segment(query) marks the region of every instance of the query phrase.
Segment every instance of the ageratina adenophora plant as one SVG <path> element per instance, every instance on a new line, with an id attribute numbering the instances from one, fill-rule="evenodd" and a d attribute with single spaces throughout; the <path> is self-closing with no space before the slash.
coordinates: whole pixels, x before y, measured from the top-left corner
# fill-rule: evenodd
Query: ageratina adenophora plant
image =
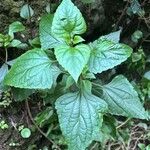
<path id="1" fill-rule="evenodd" d="M 30 89 L 45 90 L 52 89 L 57 90 L 58 79 L 57 79 L 60 74 L 62 75 L 62 79 L 66 84 L 61 95 L 61 90 L 57 96 L 56 94 L 55 105 L 59 120 L 61 130 L 67 142 L 69 150 L 85 150 L 92 141 L 101 141 L 103 134 L 101 131 L 103 120 L 103 115 L 108 114 L 118 115 L 143 119 L 147 119 L 148 117 L 147 113 L 141 103 L 137 93 L 127 79 L 122 75 L 117 76 L 109 83 L 105 85 L 101 85 L 96 78 L 95 74 L 108 70 L 124 62 L 132 53 L 132 48 L 124 44 L 119 44 L 119 32 L 114 33 L 106 36 L 103 36 L 93 42 L 87 44 L 83 44 L 84 40 L 80 35 L 86 32 L 86 24 L 84 19 L 78 8 L 69 0 L 63 0 L 56 11 L 54 15 L 49 14 L 42 17 L 40 24 L 40 34 L 41 48 L 35 48 L 28 51 L 17 59 L 3 81 L 7 85 L 23 89 Z"/>

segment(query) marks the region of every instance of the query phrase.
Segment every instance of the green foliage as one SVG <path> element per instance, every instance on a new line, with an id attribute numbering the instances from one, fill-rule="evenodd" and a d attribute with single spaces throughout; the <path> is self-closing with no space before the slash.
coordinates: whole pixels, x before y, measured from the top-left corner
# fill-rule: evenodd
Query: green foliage
<path id="1" fill-rule="evenodd" d="M 137 43 L 139 39 L 141 39 L 143 37 L 143 33 L 139 30 L 135 31 L 132 35 L 131 38 L 133 42 Z"/>
<path id="2" fill-rule="evenodd" d="M 54 113 L 52 107 L 48 107 L 36 116 L 35 120 L 37 124 L 38 125 L 40 126 L 38 127 L 42 127 L 49 122 L 49 121 L 53 115 Z"/>
<path id="3" fill-rule="evenodd" d="M 34 12 L 34 11 L 29 4 L 24 4 L 26 5 L 23 5 L 20 12 L 20 16 L 25 19 L 28 19 L 33 16 Z"/>
<path id="4" fill-rule="evenodd" d="M 74 47 L 71 47 L 67 45 L 62 45 L 56 48 L 55 50 L 55 54 L 58 61 L 65 69 L 69 72 L 76 82 L 77 82 L 78 79 L 83 69 L 87 63 L 89 59 L 90 53 L 90 49 L 87 45 L 81 44 Z"/>
<path id="5" fill-rule="evenodd" d="M 9 128 L 8 124 L 3 120 L 1 120 L 0 123 L 0 129 L 4 130 Z"/>
<path id="6" fill-rule="evenodd" d="M 101 137 L 100 132 L 100 128 L 102 125 L 102 117 L 105 110 L 107 110 L 107 105 L 103 100 L 98 97 L 94 96 L 91 92 L 91 87 L 90 83 L 87 83 L 90 81 L 84 81 L 84 85 L 81 90 L 74 93 L 68 93 L 58 98 L 56 102 L 56 106 L 57 112 L 59 116 L 59 120 L 62 131 L 68 142 L 69 146 L 69 150 L 84 150 L 92 141 L 93 140 L 100 141 Z"/>
<path id="7" fill-rule="evenodd" d="M 4 78 L 8 72 L 8 65 L 7 64 L 3 64 L 0 69 L 0 94 L 2 90 L 3 91 L 5 89 L 5 85 L 3 83 Z"/>
<path id="8" fill-rule="evenodd" d="M 53 61 L 48 58 L 45 52 L 39 49 L 33 49 L 24 54 L 16 60 L 15 64 L 12 67 L 8 75 L 6 75 L 5 79 L 5 83 L 8 85 L 14 86 L 15 87 L 31 89 L 42 89 L 51 88 L 52 85 L 55 78 L 59 75 L 60 71 L 57 66 L 53 63 Z M 18 68 L 19 65 L 19 70 Z"/>
<path id="9" fill-rule="evenodd" d="M 53 19 L 52 26 L 52 33 L 58 38 L 62 40 L 67 42 L 67 44 L 69 39 L 69 42 L 72 42 L 74 35 L 76 35 L 83 34 L 86 30 L 86 24 L 84 19 L 78 8 L 70 1 L 72 0 L 63 0 L 62 2 L 57 9 Z"/>
<path id="10" fill-rule="evenodd" d="M 5 108 L 9 107 L 12 102 L 12 95 L 11 95 L 10 90 L 7 89 L 3 90 L 2 92 L 4 92 L 2 93 L 2 96 L 0 96 L 0 106 L 2 108 L 3 106 Z M 0 92 L 1 92 L 1 91 Z M 1 93 L 0 94 L 1 94 Z"/>
<path id="11" fill-rule="evenodd" d="M 131 0 L 131 4 L 129 8 L 128 6 L 127 13 L 130 17 L 131 16 L 135 14 L 136 14 L 140 16 L 144 16 L 145 15 L 145 11 L 142 9 L 140 4 L 138 0 Z"/>
<path id="12" fill-rule="evenodd" d="M 107 102 L 109 109 L 110 113 L 117 115 L 121 115 L 129 117 L 133 117 L 137 118 L 146 119 L 148 118 L 148 114 L 145 111 L 138 97 L 138 95 L 136 91 L 135 91 L 133 87 L 128 81 L 126 78 L 120 75 L 120 76 L 115 77 L 109 84 L 103 86 L 103 99 Z"/>
<path id="13" fill-rule="evenodd" d="M 26 30 L 25 29 L 25 28 L 21 22 L 17 21 L 15 23 L 14 21 L 11 25 L 10 23 L 9 30 L 9 35 L 12 37 L 14 37 L 14 33 L 22 31 Z"/>
<path id="14" fill-rule="evenodd" d="M 51 14 L 46 14 L 48 15 L 44 15 L 41 20 L 40 23 L 40 28 L 39 26 L 40 34 L 40 38 L 42 49 L 47 49 L 56 47 L 57 45 L 61 43 L 61 42 L 52 35 L 51 27 L 52 25 L 53 15 Z"/>
<path id="15" fill-rule="evenodd" d="M 150 71 L 149 71 L 144 74 L 144 78 L 148 79 L 149 81 L 150 79 Z"/>
<path id="16" fill-rule="evenodd" d="M 107 130 L 110 122 L 115 122 L 105 119 L 103 123 L 103 115 L 111 114 L 125 116 L 131 118 L 148 119 L 148 115 L 141 103 L 137 93 L 133 87 L 125 77 L 121 75 L 117 76 L 109 83 L 105 85 L 97 84 L 97 80 L 95 74 L 111 69 L 125 61 L 131 56 L 132 48 L 124 44 L 119 43 L 121 30 L 101 37 L 93 42 L 88 44 L 83 44 L 84 39 L 80 35 L 86 32 L 86 24 L 84 19 L 78 8 L 69 0 L 63 0 L 61 4 L 58 7 L 54 15 L 49 14 L 43 16 L 40 22 L 40 42 L 35 42 L 34 47 L 39 46 L 41 41 L 41 48 L 35 48 L 26 52 L 26 53 L 17 58 L 7 75 L 3 77 L 5 85 L 15 87 L 13 93 L 19 97 L 15 99 L 24 100 L 31 94 L 29 91 L 35 89 L 42 90 L 43 95 L 41 96 L 45 101 L 48 99 L 47 103 L 53 106 L 46 109 L 34 119 L 41 128 L 45 123 L 45 121 L 49 120 L 54 113 L 53 109 L 54 105 L 57 110 L 58 118 L 63 135 L 65 137 L 69 150 L 85 150 L 90 145 L 92 141 L 105 141 L 109 134 L 115 134 L 114 125 L 111 126 L 112 130 Z M 29 137 L 31 133 L 29 129 L 25 129 L 25 131 L 22 130 L 22 136 L 25 138 Z M 12 45 L 18 45 L 20 41 L 14 41 Z M 12 30 L 11 34 L 16 32 L 22 30 Z M 21 97 L 20 96 L 21 91 L 23 93 Z"/>
<path id="17" fill-rule="evenodd" d="M 25 30 L 25 26 L 20 22 L 18 21 L 14 21 L 16 22 L 11 23 L 9 26 L 8 34 L 4 35 L 5 34 L 0 34 L 0 47 L 4 47 L 5 49 L 11 47 L 15 47 L 20 49 L 24 49 L 28 47 L 28 45 L 24 43 L 23 43 L 20 41 L 14 38 L 15 35 L 14 34 L 18 32 L 20 32 Z"/>
<path id="18" fill-rule="evenodd" d="M 34 90 L 25 89 L 15 88 L 14 87 L 10 90 L 12 90 L 13 97 L 15 101 L 22 101 L 27 99 L 30 95 L 34 93 Z"/>
<path id="19" fill-rule="evenodd" d="M 28 128 L 23 128 L 21 131 L 21 136 L 24 138 L 29 138 L 31 135 L 31 130 Z"/>
<path id="20" fill-rule="evenodd" d="M 106 40 L 111 40 L 113 42 L 117 43 L 121 40 L 120 39 L 121 30 L 118 30 L 118 31 L 110 33 L 110 34 L 104 36 L 102 37 L 108 39 Z"/>
<path id="21" fill-rule="evenodd" d="M 89 64 L 89 70 L 94 73 L 101 73 L 101 72 L 112 68 L 118 65 L 123 62 L 131 55 L 132 49 L 128 46 L 123 44 L 115 43 L 104 38 L 100 38 L 92 43 L 90 43 L 91 50 L 91 54 Z"/>
<path id="22" fill-rule="evenodd" d="M 80 0 L 84 3 L 87 4 L 94 3 L 96 1 L 94 0 Z"/>

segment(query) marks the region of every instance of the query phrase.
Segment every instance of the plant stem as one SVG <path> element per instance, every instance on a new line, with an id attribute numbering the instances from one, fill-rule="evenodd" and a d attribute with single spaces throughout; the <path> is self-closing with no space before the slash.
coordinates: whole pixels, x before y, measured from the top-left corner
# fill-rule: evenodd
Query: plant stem
<path id="1" fill-rule="evenodd" d="M 5 48 L 5 63 L 7 63 L 8 57 L 8 51 L 6 47 Z"/>
<path id="2" fill-rule="evenodd" d="M 29 18 L 28 22 L 29 20 L 29 25 L 31 36 L 32 39 L 33 35 L 33 34 L 31 22 L 32 22 L 31 19 L 31 13 L 30 9 L 29 0 L 27 0 L 28 6 Z"/>
<path id="3" fill-rule="evenodd" d="M 28 101 L 27 99 L 25 102 L 28 114 L 30 119 L 37 129 L 44 137 L 50 141 L 50 143 L 51 143 L 56 146 L 58 150 L 61 150 L 59 146 L 53 141 L 47 137 L 47 136 L 38 126 L 34 120 L 31 113 Z"/>
<path id="4" fill-rule="evenodd" d="M 103 88 L 103 86 L 99 84 L 92 82 L 93 85 L 98 86 L 101 88 Z"/>
<path id="5" fill-rule="evenodd" d="M 5 60 L 1 57 L 0 56 L 0 60 L 4 61 L 2 62 L 4 63 L 8 65 L 9 65 L 9 64 L 5 62 Z"/>
<path id="6" fill-rule="evenodd" d="M 50 13 L 52 13 L 51 7 L 52 8 L 51 4 L 51 0 L 49 0 L 50 9 Z"/>
<path id="7" fill-rule="evenodd" d="M 122 12 L 122 13 L 119 18 L 115 26 L 115 30 L 117 30 L 118 26 L 119 26 L 120 22 L 123 18 L 126 13 L 126 11 L 129 5 L 129 1 L 128 0 L 123 11 Z"/>
<path id="8" fill-rule="evenodd" d="M 131 119 L 132 118 L 128 118 L 127 120 L 115 128 L 117 129 L 117 130 L 127 124 Z"/>
<path id="9" fill-rule="evenodd" d="M 31 25 L 31 15 L 29 3 L 29 0 L 27 0 L 28 6 L 29 18 L 29 22 Z"/>

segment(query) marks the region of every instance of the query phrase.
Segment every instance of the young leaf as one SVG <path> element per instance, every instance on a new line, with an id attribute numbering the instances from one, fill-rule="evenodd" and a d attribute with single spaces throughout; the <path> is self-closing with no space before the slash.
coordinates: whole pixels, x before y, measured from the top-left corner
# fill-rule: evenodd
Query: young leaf
<path id="1" fill-rule="evenodd" d="M 15 63 L 12 67 L 10 71 L 5 78 L 5 84 L 8 85 L 21 88 L 34 89 L 42 89 L 51 88 L 54 79 L 52 78 L 56 78 L 56 71 L 57 73 L 57 77 L 60 72 L 60 71 L 57 66 L 54 65 L 50 59 L 49 59 L 44 51 L 39 49 L 34 49 L 27 52 L 18 58 Z"/>
<path id="2" fill-rule="evenodd" d="M 125 77 L 121 75 L 120 75 L 116 77 L 108 84 L 103 86 L 103 99 L 107 102 L 110 113 L 111 113 L 115 115 L 120 115 L 130 117 L 143 119 L 147 119 L 148 116 L 141 103 L 137 93 L 134 89 L 133 87 Z"/>
<path id="3" fill-rule="evenodd" d="M 131 2 L 131 6 L 130 7 L 133 13 L 134 14 L 138 13 L 141 9 L 141 6 L 139 2 L 137 1 L 139 0 L 132 0 Z"/>
<path id="4" fill-rule="evenodd" d="M 72 0 L 63 0 L 62 2 L 57 9 L 55 14 L 54 17 L 52 25 L 52 30 L 53 34 L 57 36 L 58 38 L 63 39 L 70 37 L 73 38 L 74 35 L 79 34 L 83 34 L 86 30 L 86 24 L 84 19 L 78 8 L 70 1 Z"/>
<path id="5" fill-rule="evenodd" d="M 30 4 L 24 4 L 26 5 L 22 5 L 24 6 L 22 7 L 20 12 L 20 16 L 25 19 L 28 19 L 33 16 L 34 12 L 32 8 L 30 8 L 32 7 L 28 5 Z"/>
<path id="6" fill-rule="evenodd" d="M 55 102 L 56 106 L 57 112 L 59 116 L 59 120 L 61 129 L 68 143 L 69 149 L 70 150 L 85 150 L 86 147 L 94 140 L 100 140 L 101 136 L 100 133 L 100 129 L 102 125 L 103 117 L 102 113 L 107 109 L 107 104 L 101 99 L 95 96 L 90 92 L 90 88 L 87 86 L 79 92 L 71 93 L 66 94 L 57 99 L 56 104 Z"/>
<path id="7" fill-rule="evenodd" d="M 57 46 L 61 43 L 59 40 L 54 37 L 54 34 L 53 36 L 51 32 L 51 28 L 53 17 L 53 15 L 51 14 L 47 14 L 43 16 L 40 22 L 39 30 L 40 32 L 40 38 L 42 49 L 46 49 L 53 48 Z"/>
<path id="8" fill-rule="evenodd" d="M 132 52 L 132 48 L 124 44 L 115 43 L 109 40 L 103 39 L 104 38 L 97 40 L 90 44 L 91 48 L 91 54 L 89 64 L 89 70 L 95 74 L 100 73 L 103 71 L 105 71 L 114 67 L 125 61 L 131 54 Z"/>
<path id="9" fill-rule="evenodd" d="M 139 39 L 140 39 L 144 36 L 143 35 L 142 31 L 138 30 L 137 30 L 132 34 L 131 38 L 133 42 L 137 43 Z"/>
<path id="10" fill-rule="evenodd" d="M 83 69 L 87 63 L 89 59 L 90 55 L 90 51 L 89 46 L 88 46 L 84 44 L 80 44 L 75 47 L 71 47 L 67 45 L 62 45 L 56 48 L 55 49 L 55 54 L 58 61 L 65 69 L 69 72 L 76 82 L 77 82 L 78 79 Z"/>
<path id="11" fill-rule="evenodd" d="M 12 37 L 14 37 L 14 33 L 22 31 L 26 30 L 25 29 L 25 27 L 21 22 L 17 21 L 15 22 L 13 22 L 13 23 L 9 25 L 9 35 Z"/>

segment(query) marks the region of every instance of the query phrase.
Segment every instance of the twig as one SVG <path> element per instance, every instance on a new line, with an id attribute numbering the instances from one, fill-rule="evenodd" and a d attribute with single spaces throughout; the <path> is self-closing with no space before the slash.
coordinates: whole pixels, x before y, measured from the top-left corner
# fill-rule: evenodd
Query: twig
<path id="1" fill-rule="evenodd" d="M 29 0 L 27 0 L 28 6 L 29 18 L 29 22 L 31 25 L 31 13 L 29 4 Z"/>
<path id="2" fill-rule="evenodd" d="M 150 35 L 149 33 L 145 38 L 144 37 L 140 44 L 140 45 L 144 44 L 142 43 L 146 41 L 144 40 L 148 40 L 147 39 Z"/>
<path id="3" fill-rule="evenodd" d="M 91 148 L 90 150 L 94 150 L 94 148 L 98 145 L 97 141 Z"/>
<path id="4" fill-rule="evenodd" d="M 143 7 L 145 4 L 147 0 L 144 0 L 141 5 Z"/>
<path id="5" fill-rule="evenodd" d="M 127 1 L 127 5 L 126 3 L 124 10 L 123 9 L 122 13 L 119 18 L 115 26 L 115 30 L 117 30 L 119 24 L 125 14 L 127 9 L 129 5 L 129 1 Z"/>
<path id="6" fill-rule="evenodd" d="M 53 141 L 47 137 L 47 136 L 38 126 L 34 120 L 31 113 L 28 101 L 27 99 L 25 102 L 28 114 L 30 119 L 40 133 L 47 139 L 48 139 L 48 141 L 54 145 L 55 145 L 58 150 L 61 150 L 59 146 Z"/>
<path id="7" fill-rule="evenodd" d="M 138 138 L 137 139 L 135 143 L 133 148 L 131 149 L 136 150 L 136 147 L 139 141 L 143 136 L 143 134 Z"/>
<path id="8" fill-rule="evenodd" d="M 32 39 L 33 35 L 33 32 L 31 26 L 32 28 L 31 24 L 32 20 L 31 22 L 31 13 L 30 9 L 29 0 L 27 0 L 28 6 L 29 18 L 29 24 L 31 36 Z"/>
<path id="9" fill-rule="evenodd" d="M 130 121 L 130 118 L 127 119 L 127 120 L 115 128 L 118 130 L 118 129 L 123 127 L 125 125 Z"/>

